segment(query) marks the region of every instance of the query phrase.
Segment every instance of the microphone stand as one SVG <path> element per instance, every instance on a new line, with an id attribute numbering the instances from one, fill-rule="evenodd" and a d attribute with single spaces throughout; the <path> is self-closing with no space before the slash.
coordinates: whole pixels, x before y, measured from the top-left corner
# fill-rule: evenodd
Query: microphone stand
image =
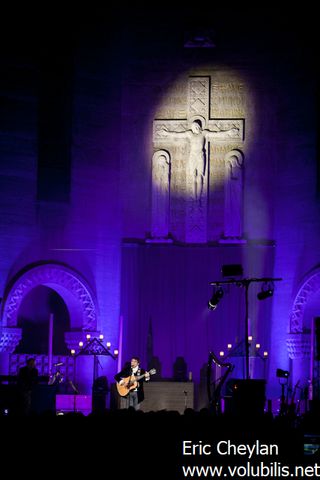
<path id="1" fill-rule="evenodd" d="M 185 389 L 183 392 L 184 394 L 184 401 L 185 411 L 187 407 L 187 397 L 188 393 Z"/>

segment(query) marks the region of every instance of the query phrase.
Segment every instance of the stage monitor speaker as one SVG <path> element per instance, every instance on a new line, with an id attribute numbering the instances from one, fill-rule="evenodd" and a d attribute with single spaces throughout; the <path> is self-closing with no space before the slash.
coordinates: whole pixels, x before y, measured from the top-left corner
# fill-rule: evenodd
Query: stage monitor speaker
<path id="1" fill-rule="evenodd" d="M 38 384 L 40 385 L 36 385 L 32 392 L 31 399 L 31 411 L 35 413 L 39 414 L 47 412 L 55 412 L 55 406 L 56 386 L 52 385 L 44 385 Z"/>
<path id="2" fill-rule="evenodd" d="M 255 416 L 260 416 L 264 414 L 265 400 L 265 380 L 249 379 L 236 379 L 233 385 L 232 406 L 232 413 L 238 416 L 240 415 Z"/>
<path id="3" fill-rule="evenodd" d="M 107 394 L 109 391 L 108 381 L 106 376 L 101 376 L 97 378 L 96 378 L 93 384 L 92 395 L 92 411 L 104 411 L 106 408 L 106 402 Z"/>
<path id="4" fill-rule="evenodd" d="M 0 384 L 0 415 L 13 414 L 19 413 L 19 394 L 16 385 L 4 384 Z"/>
<path id="5" fill-rule="evenodd" d="M 107 406 L 107 395 L 104 393 L 93 393 L 92 398 L 92 411 L 95 412 L 103 412 L 106 410 Z"/>

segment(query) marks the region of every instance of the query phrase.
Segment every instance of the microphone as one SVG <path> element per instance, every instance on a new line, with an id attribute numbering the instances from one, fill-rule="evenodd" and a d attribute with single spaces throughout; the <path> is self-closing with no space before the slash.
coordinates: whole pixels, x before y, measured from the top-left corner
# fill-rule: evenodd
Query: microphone
<path id="1" fill-rule="evenodd" d="M 79 392 L 77 388 L 72 381 L 73 380 L 69 380 L 69 383 L 73 391 L 77 394 L 79 394 Z"/>
<path id="2" fill-rule="evenodd" d="M 63 362 L 59 362 L 52 365 L 56 367 L 57 366 L 61 366 L 65 364 Z"/>

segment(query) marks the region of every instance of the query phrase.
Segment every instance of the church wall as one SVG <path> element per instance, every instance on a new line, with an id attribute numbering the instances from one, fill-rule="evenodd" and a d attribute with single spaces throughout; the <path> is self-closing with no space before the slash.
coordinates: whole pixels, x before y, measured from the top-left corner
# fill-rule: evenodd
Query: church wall
<path id="1" fill-rule="evenodd" d="M 281 278 L 267 307 L 251 298 L 253 329 L 262 329 L 271 342 L 269 379 L 273 394 L 277 395 L 278 384 L 274 374 L 276 368 L 289 368 L 289 361 L 285 345 L 289 326 L 290 309 L 299 285 L 304 275 L 319 263 L 319 207 L 316 186 L 316 154 L 313 58 L 308 55 L 307 38 L 299 47 L 294 28 L 287 25 L 283 32 L 279 24 L 275 24 L 275 34 L 272 39 L 263 27 L 253 24 L 254 13 L 240 19 L 224 13 L 222 6 L 217 28 L 217 48 L 183 48 L 185 31 L 202 16 L 189 9 L 184 12 L 172 11 L 170 16 L 161 11 L 156 18 L 149 12 L 132 8 L 126 16 L 117 15 L 107 18 L 94 19 L 91 26 L 84 19 L 75 30 L 73 94 L 72 113 L 71 184 L 69 199 L 63 202 L 37 201 L 38 119 L 37 62 L 25 49 L 22 54 L 14 49 L 3 64 L 9 73 L 1 88 L 5 101 L 5 126 L 1 130 L 1 190 L 0 223 L 1 231 L 0 288 L 3 296 L 7 282 L 28 264 L 46 260 L 62 262 L 82 273 L 96 294 L 99 313 L 97 328 L 118 347 L 118 322 L 125 299 L 122 289 L 124 255 L 121 249 L 123 240 L 143 240 L 150 235 L 152 219 L 152 158 L 155 148 L 153 140 L 153 123 L 156 118 L 186 119 L 188 77 L 193 76 L 209 76 L 212 84 L 210 112 L 211 118 L 221 114 L 214 83 L 241 85 L 241 103 L 231 104 L 236 110 L 227 114 L 238 114 L 245 119 L 245 138 L 235 146 L 244 153 L 244 196 L 243 237 L 260 252 L 254 255 L 249 247 L 242 255 L 246 275 L 266 274 Z M 208 204 L 207 240 L 218 250 L 223 233 L 224 187 L 215 183 L 216 173 L 223 177 L 223 151 L 212 146 Z M 182 184 L 184 180 L 182 172 L 172 180 L 175 190 L 171 200 L 171 230 L 176 240 L 184 242 L 186 225 Z M 107 360 L 104 371 L 110 376 L 117 366 Z M 189 150 L 180 148 L 177 159 L 182 165 Z M 268 249 L 273 249 L 274 264 L 270 270 Z M 190 252 L 189 263 L 197 262 L 197 256 Z M 270 316 L 261 326 L 258 318 L 265 319 L 266 310 Z M 198 290 L 196 302 L 204 295 Z M 202 286 L 207 291 L 207 277 Z"/>
<path id="2" fill-rule="evenodd" d="M 96 298 L 97 318 L 96 328 L 112 345 L 112 349 L 118 346 L 120 242 L 119 172 L 120 124 L 120 78 L 117 53 L 110 38 L 106 38 L 104 29 L 82 30 L 80 25 L 71 32 L 60 32 L 67 44 L 69 40 L 68 34 L 74 33 L 73 58 L 74 63 L 72 100 L 71 185 L 68 201 L 44 201 L 37 198 L 38 129 L 39 77 L 39 64 L 38 55 L 42 47 L 29 41 L 21 52 L 14 48 L 6 66 L 11 76 L 1 90 L 7 105 L 5 126 L 2 131 L 2 152 L 1 171 L 2 177 L 1 200 L 1 234 L 2 251 L 7 253 L 1 257 L 1 286 L 2 296 L 9 291 L 4 288 L 26 267 L 39 262 L 59 262 L 79 273 L 85 279 Z M 104 374 L 116 369 L 115 363 L 110 357 L 101 359 Z M 89 394 L 91 389 L 92 367 L 90 363 L 89 374 L 82 373 L 90 380 L 87 386 L 83 385 Z M 43 39 L 44 49 L 49 39 L 50 31 Z"/>
<path id="3" fill-rule="evenodd" d="M 283 113 L 283 132 L 286 142 L 279 142 L 279 159 L 277 163 L 275 186 L 275 192 L 277 200 L 275 207 L 275 228 L 277 244 L 275 268 L 283 278 L 282 287 L 276 294 L 272 319 L 272 326 L 274 350 L 272 369 L 281 368 L 290 369 L 290 362 L 282 347 L 290 332 L 290 318 L 294 301 L 303 280 L 319 264 L 319 204 L 317 188 L 317 161 L 314 100 L 315 88 L 313 81 L 311 64 L 309 72 L 301 69 L 304 73 L 296 74 L 293 88 L 287 90 L 288 95 L 279 101 L 279 106 Z M 298 362 L 299 366 L 294 373 L 291 381 L 294 386 L 299 379 L 302 385 L 306 385 L 309 379 L 309 356 L 293 361 Z M 310 317 L 307 325 L 312 326 Z M 296 100 L 290 103 L 290 97 Z M 307 341 L 311 342 L 309 333 Z"/>
<path id="4" fill-rule="evenodd" d="M 275 374 L 276 368 L 291 368 L 286 343 L 289 326 L 290 310 L 300 282 L 305 273 L 317 265 L 319 256 L 317 237 L 319 226 L 316 188 L 317 166 L 316 161 L 315 91 L 314 60 L 307 41 L 301 43 L 295 31 L 288 26 L 282 31 L 278 24 L 273 37 L 263 38 L 263 29 L 258 33 L 255 26 L 250 25 L 245 37 L 240 35 L 240 22 L 237 31 L 229 34 L 229 43 L 220 45 L 215 51 L 179 49 L 178 36 L 167 34 L 166 41 L 159 49 L 151 47 L 153 39 L 147 26 L 140 25 L 139 52 L 125 69 L 129 72 L 123 86 L 126 96 L 134 99 L 136 109 L 144 91 L 154 106 L 155 115 L 148 119 L 150 124 L 160 110 L 160 119 L 175 114 L 177 118 L 185 118 L 184 87 L 179 90 L 178 84 L 185 85 L 188 74 L 199 75 L 212 74 L 212 78 L 222 79 L 238 73 L 246 90 L 244 111 L 246 115 L 244 151 L 245 156 L 244 205 L 244 237 L 262 246 L 265 242 L 274 245 L 275 263 L 271 276 L 284 278 L 276 286 L 269 318 L 265 327 L 271 330 L 272 346 L 269 373 L 270 386 L 269 393 L 276 396 L 278 392 L 278 384 Z M 142 194 L 132 204 L 133 192 L 139 188 L 130 184 L 129 177 L 123 177 L 124 190 L 129 191 L 128 211 L 130 215 L 124 225 L 124 236 L 142 238 L 148 230 L 150 201 L 147 201 L 145 179 L 140 182 Z M 221 234 L 221 222 L 212 210 L 208 220 L 209 240 L 216 241 Z M 149 173 L 152 151 L 142 159 L 143 152 L 140 146 L 138 155 L 139 173 L 149 163 Z M 217 190 L 211 200 L 222 207 L 223 191 Z M 172 217 L 177 224 L 176 233 L 184 230 L 183 218 Z M 147 55 L 142 46 L 143 33 L 148 40 Z M 150 134 L 147 126 L 144 141 L 150 147 Z M 135 163 L 135 153 L 132 149 L 130 160 L 131 169 Z M 142 104 L 143 119 L 147 114 L 148 105 Z M 267 308 L 261 303 L 253 308 L 257 311 Z M 177 21 L 176 30 L 180 32 L 181 27 Z M 135 51 L 131 42 L 130 54 Z M 264 253 L 259 261 L 264 264 Z"/>
<path id="5" fill-rule="evenodd" d="M 2 65 L 7 74 L 2 84 L 1 93 L 4 98 L 4 107 L 2 111 L 3 124 L 1 130 L 1 215 L 1 234 L 0 238 L 1 248 L 0 287 L 3 292 L 13 264 L 20 253 L 36 235 L 35 220 L 36 215 L 35 204 L 36 186 L 35 182 L 36 170 L 37 115 L 37 100 L 34 86 L 36 81 L 36 73 L 35 66 L 30 59 L 18 56 L 16 51 L 16 57 L 4 59 Z"/>

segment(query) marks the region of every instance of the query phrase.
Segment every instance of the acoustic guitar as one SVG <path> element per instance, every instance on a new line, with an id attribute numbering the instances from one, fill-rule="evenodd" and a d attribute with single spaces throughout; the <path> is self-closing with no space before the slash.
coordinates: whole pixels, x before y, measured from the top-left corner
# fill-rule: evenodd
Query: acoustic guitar
<path id="1" fill-rule="evenodd" d="M 116 384 L 119 395 L 123 397 L 127 396 L 131 390 L 134 390 L 138 385 L 138 381 L 147 375 L 147 374 L 152 375 L 156 373 L 156 369 L 152 369 L 148 372 L 145 372 L 145 373 L 139 376 L 135 376 L 133 375 L 123 378 L 123 384 L 118 383 Z"/>

